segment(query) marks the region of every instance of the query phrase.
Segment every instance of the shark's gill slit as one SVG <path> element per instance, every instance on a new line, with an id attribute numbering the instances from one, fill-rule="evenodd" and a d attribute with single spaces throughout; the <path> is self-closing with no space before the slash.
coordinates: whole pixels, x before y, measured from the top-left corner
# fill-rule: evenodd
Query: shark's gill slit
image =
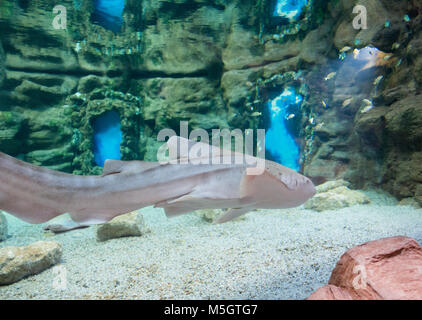
<path id="1" fill-rule="evenodd" d="M 104 28 L 112 31 L 116 33 L 121 31 L 123 20 L 122 16 L 125 5 L 125 0 L 93 0 L 95 9 L 91 16 L 91 22 L 98 24 Z"/>
<path id="2" fill-rule="evenodd" d="M 299 161 L 300 155 L 300 149 L 293 136 L 292 133 L 299 125 L 301 120 L 302 115 L 300 109 L 303 101 L 303 97 L 295 92 L 294 88 L 285 88 L 283 92 L 267 103 L 269 118 L 267 126 L 266 141 L 266 145 L 267 157 L 281 164 L 297 171 L 300 169 Z"/>
<path id="3" fill-rule="evenodd" d="M 103 167 L 106 159 L 110 159 L 119 160 L 121 159 L 120 149 L 120 145 L 122 140 L 122 134 L 120 126 L 120 116 L 118 112 L 114 111 L 109 111 L 104 113 L 98 117 L 93 121 L 94 137 L 94 159 L 96 164 Z"/>

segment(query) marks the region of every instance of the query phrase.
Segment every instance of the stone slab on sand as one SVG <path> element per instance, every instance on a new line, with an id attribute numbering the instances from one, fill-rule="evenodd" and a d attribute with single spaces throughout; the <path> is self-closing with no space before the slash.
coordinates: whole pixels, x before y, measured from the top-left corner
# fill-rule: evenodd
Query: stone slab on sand
<path id="1" fill-rule="evenodd" d="M 18 281 L 27 276 L 37 274 L 57 263 L 61 258 L 62 252 L 61 245 L 56 242 L 39 241 L 30 245 L 21 247 L 10 246 L 0 249 L 0 285 L 10 284 Z"/>

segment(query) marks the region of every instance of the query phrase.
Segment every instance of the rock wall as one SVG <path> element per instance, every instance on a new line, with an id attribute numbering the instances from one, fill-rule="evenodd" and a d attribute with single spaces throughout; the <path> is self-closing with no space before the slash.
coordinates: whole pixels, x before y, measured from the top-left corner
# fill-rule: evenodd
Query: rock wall
<path id="1" fill-rule="evenodd" d="M 30 1 L 3 0 L 0 5 L 0 119 L 5 125 L 0 127 L 0 150 L 36 164 L 78 174 L 100 173 L 94 162 L 92 150 L 92 120 L 104 111 L 113 109 L 119 112 L 122 119 L 123 142 L 121 148 L 122 158 L 154 160 L 157 148 L 156 135 L 163 128 L 179 129 L 179 121 L 189 121 L 190 129 L 236 128 L 245 129 L 266 128 L 269 119 L 264 106 L 274 92 L 288 85 L 296 88 L 305 98 L 301 114 L 290 127 L 303 152 L 301 161 L 303 171 L 317 182 L 339 178 L 351 181 L 353 186 L 378 185 L 400 197 L 415 197 L 422 201 L 421 172 L 421 108 L 422 58 L 421 7 L 418 1 L 361 0 L 368 10 L 368 29 L 358 31 L 353 28 L 353 8 L 359 1 L 329 1 L 315 0 L 305 8 L 300 20 L 289 24 L 280 24 L 271 17 L 273 1 L 233 0 L 127 0 L 123 16 L 123 30 L 117 34 L 89 21 L 94 6 L 91 0 L 64 0 L 60 3 L 67 8 L 67 30 L 56 30 L 52 27 L 54 0 Z M 388 62 L 370 66 L 371 78 L 367 72 L 351 72 L 338 56 L 343 47 L 360 48 L 371 45 L 394 56 Z M 371 100 L 374 106 L 369 112 L 362 112 L 364 99 Z M 332 72 L 338 73 L 332 80 L 323 80 Z M 376 86 L 371 83 L 380 76 L 384 76 Z M 351 95 L 354 99 L 344 108 L 345 102 Z"/>
<path id="2" fill-rule="evenodd" d="M 337 71 L 337 78 L 333 81 L 323 81 L 322 85 L 311 85 L 314 91 L 310 94 L 318 123 L 314 129 L 313 152 L 306 166 L 305 173 L 320 181 L 337 178 L 343 178 L 360 188 L 370 185 L 379 186 L 401 198 L 414 197 L 420 202 L 421 196 L 422 169 L 421 164 L 422 136 L 421 125 L 422 105 L 420 69 L 422 7 L 419 1 L 398 2 L 370 0 L 366 1 L 339 1 L 330 5 L 331 15 L 337 23 L 334 27 L 334 46 L 338 51 L 347 46 L 360 49 L 372 45 L 392 57 L 385 56 L 369 69 L 359 71 L 347 69 L 342 62 L 337 66 L 327 65 L 326 74 L 331 71 Z M 368 30 L 355 31 L 352 24 L 353 17 L 352 9 L 358 3 L 365 6 L 368 12 Z M 371 101 L 373 105 L 366 109 L 364 99 Z M 324 93 L 319 95 L 318 88 Z"/>

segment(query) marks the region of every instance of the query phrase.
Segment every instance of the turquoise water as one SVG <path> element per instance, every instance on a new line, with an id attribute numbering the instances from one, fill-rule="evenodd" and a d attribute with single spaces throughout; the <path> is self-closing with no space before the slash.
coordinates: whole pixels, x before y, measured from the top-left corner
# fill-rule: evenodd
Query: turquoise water
<path id="1" fill-rule="evenodd" d="M 293 21 L 299 18 L 303 8 L 308 2 L 308 0 L 277 0 L 276 4 L 274 9 L 273 16 L 288 19 L 289 21 Z"/>
<path id="2" fill-rule="evenodd" d="M 110 159 L 119 160 L 121 159 L 120 149 L 120 145 L 122 140 L 122 133 L 120 127 L 120 117 L 118 113 L 114 111 L 109 111 L 100 116 L 96 119 L 93 124 L 94 132 L 94 159 L 97 165 L 103 167 L 106 159 Z"/>
<path id="3" fill-rule="evenodd" d="M 300 149 L 293 137 L 286 127 L 286 122 L 291 120 L 297 115 L 293 114 L 288 114 L 287 109 L 292 106 L 296 108 L 299 113 L 300 111 L 300 106 L 303 100 L 302 96 L 297 94 L 293 88 L 286 88 L 279 96 L 267 103 L 271 118 L 270 127 L 266 134 L 266 147 L 268 151 L 276 161 L 294 170 L 299 171 L 300 167 L 299 163 Z"/>
<path id="4" fill-rule="evenodd" d="M 95 10 L 92 16 L 92 21 L 99 24 L 106 29 L 110 30 L 114 32 L 120 32 L 123 22 L 122 15 L 124 8 L 125 4 L 124 0 L 94 0 Z"/>

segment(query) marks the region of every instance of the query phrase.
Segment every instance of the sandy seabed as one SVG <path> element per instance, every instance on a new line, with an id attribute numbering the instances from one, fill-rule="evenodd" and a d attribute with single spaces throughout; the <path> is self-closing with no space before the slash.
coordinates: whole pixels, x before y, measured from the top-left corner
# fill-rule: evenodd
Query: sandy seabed
<path id="1" fill-rule="evenodd" d="M 68 233 L 53 235 L 42 231 L 43 225 L 29 225 L 7 214 L 9 226 L 9 238 L 0 243 L 0 247 L 27 245 L 39 240 L 60 242 L 63 248 L 63 254 L 59 269 L 66 285 L 57 288 L 57 269 L 52 268 L 8 286 L 0 286 L 0 299 L 305 299 L 314 291 L 328 282 L 332 270 L 341 256 L 346 250 L 365 242 L 391 236 L 402 235 L 412 237 L 422 245 L 422 209 L 395 205 L 393 200 L 370 193 L 374 204 L 352 207 L 334 211 L 318 212 L 300 209 L 260 211 L 247 214 L 243 220 L 217 225 L 207 223 L 193 213 L 168 220 L 161 209 L 147 208 L 142 209 L 145 221 L 151 232 L 141 237 L 120 238 L 102 242 L 96 240 L 95 227 L 77 230 Z"/>

